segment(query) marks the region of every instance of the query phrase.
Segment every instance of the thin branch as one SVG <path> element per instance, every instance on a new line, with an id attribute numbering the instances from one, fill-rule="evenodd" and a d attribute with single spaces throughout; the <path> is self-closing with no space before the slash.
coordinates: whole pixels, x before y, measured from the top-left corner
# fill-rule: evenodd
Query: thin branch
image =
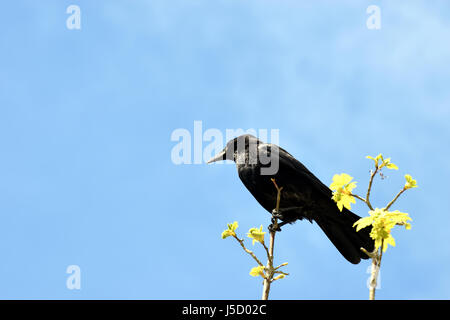
<path id="1" fill-rule="evenodd" d="M 376 251 L 372 252 L 367 251 L 365 248 L 361 247 L 360 250 L 364 252 L 368 257 L 373 258 L 377 255 L 377 252 Z"/>
<path id="2" fill-rule="evenodd" d="M 408 189 L 404 187 L 395 197 L 395 198 L 383 209 L 387 211 L 394 203 L 400 196 L 405 190 L 406 190 Z"/>
<path id="3" fill-rule="evenodd" d="M 267 274 L 267 278 L 269 279 L 264 279 L 263 285 L 263 289 L 262 300 L 268 300 L 270 289 L 270 285 L 272 281 L 273 275 L 273 267 L 272 263 L 273 259 L 274 244 L 275 236 L 275 232 L 271 230 L 270 235 L 270 241 L 268 253 L 268 258 L 267 267 L 266 267 L 268 271 Z"/>
<path id="4" fill-rule="evenodd" d="M 268 274 L 268 279 L 264 279 L 263 285 L 263 289 L 262 300 L 268 300 L 270 289 L 271 282 L 273 281 L 274 270 L 273 263 L 273 255 L 274 249 L 275 233 L 274 229 L 277 229 L 278 225 L 277 220 L 275 217 L 272 230 L 270 232 L 270 238 L 269 249 L 264 245 L 268 258 L 267 266 Z M 281 194 L 283 187 L 279 187 L 274 179 L 272 177 L 272 181 L 277 191 L 277 195 L 276 206 L 275 210 L 278 214 L 280 204 Z"/>
<path id="5" fill-rule="evenodd" d="M 264 267 L 263 263 L 259 260 L 253 252 L 245 247 L 244 242 L 243 240 L 238 238 L 237 236 L 233 236 L 240 244 L 244 251 L 248 253 L 258 264 L 259 265 Z"/>
<path id="6" fill-rule="evenodd" d="M 274 271 L 275 274 L 278 274 L 289 275 L 289 273 L 287 273 L 280 271 Z"/>
<path id="7" fill-rule="evenodd" d="M 375 171 L 372 171 L 367 192 L 365 201 L 368 206 L 371 210 L 374 210 L 371 204 L 369 199 L 372 186 L 373 181 L 375 176 L 378 171 L 379 167 L 377 166 L 376 165 Z"/>
<path id="8" fill-rule="evenodd" d="M 273 257 L 271 256 L 269 248 L 266 246 L 264 242 L 261 243 L 264 248 L 266 252 L 266 254 L 270 263 L 270 264 L 273 268 Z"/>
<path id="9" fill-rule="evenodd" d="M 365 201 L 367 200 L 358 195 L 351 193 L 349 195 L 354 197 L 360 200 L 365 203 L 368 203 Z"/>
<path id="10" fill-rule="evenodd" d="M 287 265 L 289 263 L 286 262 L 274 268 L 274 270 L 277 270 L 282 267 Z"/>

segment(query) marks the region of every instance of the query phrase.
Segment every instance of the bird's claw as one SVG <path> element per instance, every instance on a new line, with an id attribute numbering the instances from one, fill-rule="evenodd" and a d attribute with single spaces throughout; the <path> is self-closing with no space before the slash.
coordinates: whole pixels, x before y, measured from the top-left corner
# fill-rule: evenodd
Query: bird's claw
<path id="1" fill-rule="evenodd" d="M 284 216 L 279 210 L 273 209 L 272 212 L 272 220 L 274 219 L 278 219 L 283 220 Z"/>
<path id="2" fill-rule="evenodd" d="M 280 232 L 281 230 L 281 228 L 277 225 L 279 224 L 276 224 L 276 228 L 273 223 L 268 226 L 268 230 L 271 232 Z"/>
<path id="3" fill-rule="evenodd" d="M 283 220 L 284 216 L 280 212 L 280 210 L 273 209 L 271 213 L 272 215 L 271 222 L 272 222 L 268 227 L 269 231 L 272 232 L 280 232 L 281 230 L 281 229 L 277 220 L 279 220 L 277 219 Z"/>
<path id="4" fill-rule="evenodd" d="M 272 222 L 268 227 L 269 231 L 272 232 L 280 232 L 281 230 L 280 225 L 277 220 L 279 218 L 276 216 L 272 216 L 271 221 Z"/>

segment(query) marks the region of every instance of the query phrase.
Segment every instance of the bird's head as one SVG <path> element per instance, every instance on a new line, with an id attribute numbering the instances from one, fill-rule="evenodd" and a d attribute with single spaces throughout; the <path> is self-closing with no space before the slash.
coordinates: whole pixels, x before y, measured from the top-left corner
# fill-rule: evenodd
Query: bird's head
<path id="1" fill-rule="evenodd" d="M 207 163 L 211 163 L 219 161 L 227 160 L 236 161 L 240 155 L 244 155 L 250 151 L 248 150 L 256 150 L 258 144 L 261 143 L 255 136 L 249 134 L 245 134 L 237 137 L 229 141 L 224 149 L 213 157 Z M 251 148 L 252 145 L 256 148 Z"/>

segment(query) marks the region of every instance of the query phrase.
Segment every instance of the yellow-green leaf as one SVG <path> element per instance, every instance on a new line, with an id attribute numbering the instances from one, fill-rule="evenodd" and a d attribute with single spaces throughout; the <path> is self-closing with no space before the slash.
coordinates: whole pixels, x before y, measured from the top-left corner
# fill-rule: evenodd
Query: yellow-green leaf
<path id="1" fill-rule="evenodd" d="M 412 175 L 406 174 L 405 176 L 406 182 L 404 187 L 407 189 L 418 187 L 417 184 L 416 180 L 415 180 L 410 176 Z"/>
<path id="2" fill-rule="evenodd" d="M 395 240 L 391 234 L 391 230 L 396 224 L 405 225 L 405 229 L 410 229 L 411 225 L 406 221 L 412 221 L 408 214 L 398 211 L 387 211 L 383 209 L 375 208 L 377 209 L 369 211 L 370 216 L 362 218 L 353 225 L 356 226 L 358 231 L 364 227 L 372 225 L 372 229 L 370 233 L 370 237 L 375 241 L 375 249 L 379 249 L 383 245 L 382 250 L 386 252 L 388 245 L 395 246 Z"/>
<path id="3" fill-rule="evenodd" d="M 285 275 L 283 274 L 281 274 L 277 276 L 273 279 L 273 281 L 285 278 Z"/>
<path id="4" fill-rule="evenodd" d="M 387 163 L 386 166 L 389 170 L 390 169 L 398 170 L 398 168 L 395 164 L 391 163 Z"/>
<path id="5" fill-rule="evenodd" d="M 333 181 L 330 186 L 331 191 L 332 190 L 336 190 L 340 188 L 342 188 L 350 183 L 353 178 L 349 175 L 345 173 L 341 173 L 343 174 L 335 174 L 332 179 L 333 179 Z"/>
<path id="6" fill-rule="evenodd" d="M 356 203 L 355 199 L 352 195 L 344 193 L 345 192 L 335 192 L 333 195 L 332 199 L 335 201 L 341 213 L 344 207 L 348 209 L 349 210 L 351 210 L 351 203 Z"/>
<path id="7" fill-rule="evenodd" d="M 234 231 L 227 229 L 223 231 L 221 236 L 222 238 L 223 239 L 224 239 L 230 236 L 234 236 L 236 235 Z"/>
<path id="8" fill-rule="evenodd" d="M 376 157 L 368 156 L 365 157 L 368 159 L 370 159 L 374 161 L 375 163 L 375 167 L 378 168 L 379 164 L 379 160 L 382 160 L 383 162 L 383 158 L 382 154 L 378 154 Z"/>
<path id="9" fill-rule="evenodd" d="M 344 207 L 351 210 L 351 203 L 356 203 L 356 202 L 352 194 L 352 190 L 356 187 L 356 182 L 351 180 L 354 178 L 347 174 L 343 173 L 339 175 L 337 174 L 333 176 L 333 181 L 330 185 L 330 190 L 334 190 L 332 198 L 336 203 L 341 213 Z"/>
<path id="10" fill-rule="evenodd" d="M 239 222 L 235 221 L 231 224 L 232 223 L 227 224 L 229 230 L 234 231 L 238 228 L 238 223 Z"/>
<path id="11" fill-rule="evenodd" d="M 257 241 L 261 243 L 264 243 L 264 236 L 266 232 L 263 232 L 262 230 L 263 226 L 261 225 L 259 229 L 257 228 L 251 228 L 247 234 L 248 237 L 252 239 L 253 239 L 252 244 L 255 245 L 253 244 Z"/>
<path id="12" fill-rule="evenodd" d="M 389 235 L 387 239 L 385 241 L 386 243 L 392 246 L 395 246 L 396 245 L 395 240 L 392 236 L 393 235 Z"/>
<path id="13" fill-rule="evenodd" d="M 258 266 L 251 269 L 249 274 L 254 277 L 260 276 L 264 278 L 265 278 L 264 267 L 262 266 Z"/>
<path id="14" fill-rule="evenodd" d="M 360 219 L 353 224 L 353 227 L 356 227 L 356 230 L 357 232 L 366 227 L 372 224 L 374 218 L 371 216 L 367 217 L 365 217 Z"/>
<path id="15" fill-rule="evenodd" d="M 236 220 L 235 222 L 227 224 L 227 229 L 222 232 L 222 239 L 224 239 L 230 236 L 236 236 L 235 230 L 238 228 L 238 223 Z"/>

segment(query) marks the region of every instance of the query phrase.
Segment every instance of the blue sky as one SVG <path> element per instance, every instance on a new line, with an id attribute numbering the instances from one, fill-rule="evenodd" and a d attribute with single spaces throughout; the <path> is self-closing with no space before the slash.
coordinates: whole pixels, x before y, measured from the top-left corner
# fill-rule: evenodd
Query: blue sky
<path id="1" fill-rule="evenodd" d="M 347 172 L 355 178 L 360 194 L 364 194 L 371 162 L 364 156 L 383 153 L 399 166 L 399 172 L 385 172 L 389 179 L 375 181 L 372 204 L 381 207 L 404 185 L 403 175 L 408 173 L 418 180 L 419 188 L 408 191 L 394 206 L 413 217 L 413 229 L 393 231 L 398 246 L 389 249 L 382 262 L 380 299 L 450 299 L 449 201 L 450 81 L 450 4 L 446 1 L 310 1 L 178 1 L 7 1 L 0 12 L 0 299 L 260 299 L 262 281 L 247 275 L 254 262 L 230 239 L 219 238 L 227 223 L 238 219 L 242 236 L 250 227 L 269 224 L 269 216 L 243 187 L 233 165 L 175 165 L 171 159 L 171 133 L 179 127 L 193 132 L 194 120 L 202 121 L 203 129 L 280 129 L 280 145 L 300 160 L 327 185 L 335 173 Z M 302 222 L 284 228 L 276 242 L 276 261 L 288 261 L 289 277 L 273 284 L 272 299 L 367 299 L 368 261 L 353 266 L 342 257 L 316 225 Z M 382 20 L 381 30 L 368 30 L 366 8 L 372 4 L 380 5 Z M 68 30 L 66 8 L 73 3 L 81 7 L 81 30 Z M 81 267 L 81 290 L 68 290 L 66 269 L 70 264 Z M 361 215 L 368 214 L 363 204 L 356 204 L 353 211 Z"/>

